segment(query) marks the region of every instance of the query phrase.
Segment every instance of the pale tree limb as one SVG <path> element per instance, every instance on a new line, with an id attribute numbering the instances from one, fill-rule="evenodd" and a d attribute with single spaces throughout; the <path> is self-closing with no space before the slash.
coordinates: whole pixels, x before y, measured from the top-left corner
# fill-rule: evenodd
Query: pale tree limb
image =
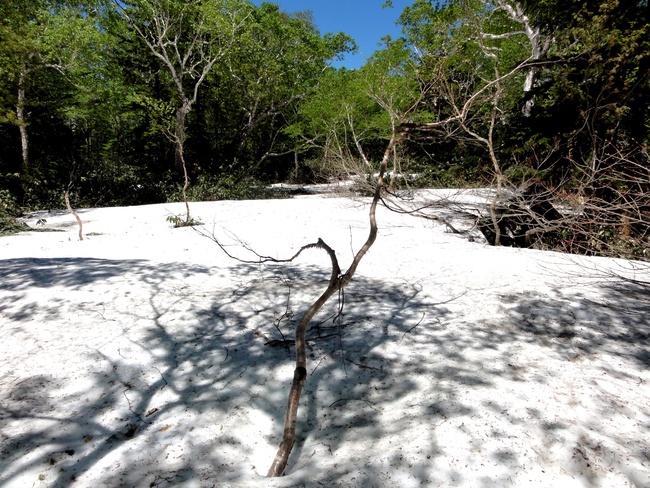
<path id="1" fill-rule="evenodd" d="M 76 219 L 79 227 L 79 231 L 78 235 L 80 241 L 83 241 L 83 232 L 82 234 L 83 228 L 82 221 L 77 213 L 73 208 L 70 203 L 69 194 L 69 190 L 65 190 L 64 194 L 64 198 L 66 206 L 68 210 Z"/>
<path id="2" fill-rule="evenodd" d="M 496 0 L 496 4 L 507 13 L 510 19 L 518 23 L 523 27 L 523 31 L 517 33 L 523 33 L 528 37 L 530 44 L 531 54 L 530 58 L 533 62 L 537 62 L 545 58 L 554 40 L 553 35 L 547 35 L 545 39 L 539 26 L 534 26 L 530 19 L 525 13 L 520 3 L 506 0 Z M 523 115 L 527 117 L 531 115 L 535 100 L 532 92 L 536 84 L 541 72 L 539 66 L 534 63 L 528 67 L 523 87 L 523 91 L 528 97 L 522 109 Z M 484 38 L 496 39 L 498 36 L 483 34 Z"/>

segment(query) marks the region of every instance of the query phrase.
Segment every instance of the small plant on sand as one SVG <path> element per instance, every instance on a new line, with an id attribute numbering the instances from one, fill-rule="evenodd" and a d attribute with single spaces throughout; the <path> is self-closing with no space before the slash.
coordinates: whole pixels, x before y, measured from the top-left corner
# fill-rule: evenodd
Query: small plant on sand
<path id="1" fill-rule="evenodd" d="M 187 221 L 183 216 L 175 215 L 168 215 L 166 219 L 168 222 L 172 223 L 174 228 L 185 227 L 191 227 L 204 224 L 199 220 L 191 218 Z"/>

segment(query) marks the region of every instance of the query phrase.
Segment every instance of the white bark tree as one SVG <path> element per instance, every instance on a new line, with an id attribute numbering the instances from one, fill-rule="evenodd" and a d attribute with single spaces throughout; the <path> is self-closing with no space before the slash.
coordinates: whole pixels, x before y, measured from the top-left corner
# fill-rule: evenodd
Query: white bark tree
<path id="1" fill-rule="evenodd" d="M 240 0 L 192 0 L 188 1 L 174 0 L 136 0 L 125 5 L 117 0 L 113 0 L 116 7 L 139 38 L 143 41 L 150 52 L 161 64 L 170 77 L 172 89 L 176 94 L 176 107 L 174 119 L 170 121 L 165 132 L 174 145 L 176 169 L 184 176 L 183 197 L 186 207 L 186 222 L 190 222 L 190 212 L 186 192 L 189 185 L 188 170 L 184 154 L 186 138 L 186 119 L 198 99 L 199 89 L 214 66 L 229 53 L 251 12 L 252 6 L 247 2 Z"/>
<path id="2" fill-rule="evenodd" d="M 524 33 L 528 38 L 530 45 L 529 67 L 527 69 L 525 80 L 523 86 L 523 90 L 526 96 L 526 100 L 522 109 L 522 113 L 526 116 L 530 116 L 533 107 L 535 103 L 535 99 L 532 92 L 539 77 L 541 70 L 540 62 L 544 59 L 553 43 L 553 36 L 543 34 L 539 26 L 534 25 L 529 17 L 524 11 L 520 3 L 515 1 L 507 0 L 494 0 L 496 5 L 501 9 L 506 12 L 511 20 L 521 25 Z"/>

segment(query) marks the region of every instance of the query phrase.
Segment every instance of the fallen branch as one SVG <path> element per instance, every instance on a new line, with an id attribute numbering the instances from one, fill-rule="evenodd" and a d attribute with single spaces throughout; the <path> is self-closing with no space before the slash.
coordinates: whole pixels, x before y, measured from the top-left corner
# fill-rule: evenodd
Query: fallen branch
<path id="1" fill-rule="evenodd" d="M 412 331 L 422 323 L 425 317 L 426 313 L 422 313 L 422 316 L 418 322 L 418 323 L 413 326 L 406 331 L 398 341 L 399 342 L 404 339 L 405 336 Z"/>

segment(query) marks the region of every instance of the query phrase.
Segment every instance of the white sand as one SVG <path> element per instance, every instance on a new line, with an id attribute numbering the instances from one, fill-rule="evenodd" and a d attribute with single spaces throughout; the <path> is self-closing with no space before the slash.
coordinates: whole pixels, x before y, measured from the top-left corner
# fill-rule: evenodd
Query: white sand
<path id="1" fill-rule="evenodd" d="M 299 414 L 298 439 L 284 478 L 264 479 L 277 448 L 293 369 L 293 350 L 265 345 L 265 340 L 292 336 L 294 322 L 328 282 L 329 259 L 323 251 L 309 251 L 294 264 L 279 266 L 244 265 L 227 258 L 213 242 L 189 228 L 173 229 L 164 218 L 184 211 L 181 204 L 81 210 L 86 240 L 78 242 L 75 220 L 65 212 L 33 214 L 30 225 L 45 217 L 46 225 L 66 232 L 31 232 L 0 239 L 0 487 L 111 487 L 126 486 L 249 487 L 330 486 L 361 487 L 511 487 L 650 487 L 650 290 L 595 277 L 592 270 L 621 269 L 622 263 L 603 259 L 571 260 L 559 254 L 491 247 L 445 231 L 445 226 L 379 210 L 380 235 L 345 294 L 344 315 L 334 323 L 336 299 L 318 315 L 310 344 L 308 375 Z M 367 236 L 367 206 L 344 199 L 315 196 L 287 200 L 191 204 L 192 211 L 238 255 L 249 258 L 231 236 L 236 236 L 263 254 L 284 258 L 319 237 L 335 249 L 344 268 Z"/>

